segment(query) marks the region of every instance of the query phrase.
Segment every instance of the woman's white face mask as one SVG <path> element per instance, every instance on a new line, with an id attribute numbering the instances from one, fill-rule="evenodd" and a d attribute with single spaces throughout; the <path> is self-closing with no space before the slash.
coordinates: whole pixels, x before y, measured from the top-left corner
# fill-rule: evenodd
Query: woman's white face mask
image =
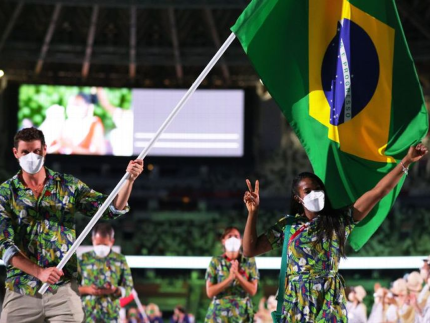
<path id="1" fill-rule="evenodd" d="M 234 237 L 228 238 L 230 239 L 225 240 L 225 247 L 226 251 L 232 252 L 236 252 L 240 250 L 241 244 L 241 240 Z"/>
<path id="2" fill-rule="evenodd" d="M 308 194 L 302 199 L 304 206 L 306 209 L 312 212 L 317 212 L 322 211 L 325 205 L 325 196 L 324 191 L 319 190 L 321 191 L 312 191 Z"/>
<path id="3" fill-rule="evenodd" d="M 19 163 L 22 169 L 26 172 L 33 175 L 39 172 L 43 166 L 44 162 L 44 157 L 37 154 L 31 152 L 19 158 Z"/>

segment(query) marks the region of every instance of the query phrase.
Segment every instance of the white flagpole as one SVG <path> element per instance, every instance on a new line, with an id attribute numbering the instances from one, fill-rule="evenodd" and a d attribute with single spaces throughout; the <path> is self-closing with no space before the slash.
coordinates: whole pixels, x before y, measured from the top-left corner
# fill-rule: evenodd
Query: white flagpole
<path id="1" fill-rule="evenodd" d="M 194 92 L 230 45 L 235 38 L 235 34 L 231 33 L 230 35 L 199 76 L 182 98 L 174 109 L 161 126 L 149 143 L 136 159 L 144 159 L 152 147 L 167 127 L 172 121 L 189 99 Z M 88 234 L 119 192 L 125 182 L 129 178 L 129 174 L 127 171 L 126 173 L 93 217 L 57 266 L 57 268 L 61 270 L 76 251 L 77 249 Z M 44 283 L 38 292 L 43 295 L 49 286 L 49 283 Z"/>
<path id="2" fill-rule="evenodd" d="M 145 321 L 148 322 L 148 319 L 144 309 L 141 303 L 138 295 L 135 289 L 133 287 L 132 293 L 134 297 L 134 300 L 138 307 L 139 312 L 141 313 Z"/>

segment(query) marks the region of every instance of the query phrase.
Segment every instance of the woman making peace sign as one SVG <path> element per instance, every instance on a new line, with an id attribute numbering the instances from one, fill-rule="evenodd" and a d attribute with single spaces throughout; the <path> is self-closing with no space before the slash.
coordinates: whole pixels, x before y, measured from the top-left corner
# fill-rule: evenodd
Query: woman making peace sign
<path id="1" fill-rule="evenodd" d="M 314 173 L 301 173 L 293 181 L 290 215 L 295 217 L 296 222 L 291 227 L 291 236 L 288 247 L 288 257 L 284 303 L 282 313 L 282 322 L 347 322 L 346 302 L 343 279 L 338 272 L 339 259 L 345 256 L 345 244 L 348 236 L 358 222 L 365 218 L 375 205 L 395 187 L 406 171 L 410 164 L 421 159 L 429 151 L 421 143 L 415 147 L 411 147 L 401 163 L 383 178 L 374 188 L 363 195 L 350 207 L 343 209 L 333 209 L 323 183 Z M 249 180 L 247 180 L 249 191 L 245 192 L 244 201 L 248 210 L 248 217 L 243 238 L 243 252 L 246 257 L 255 256 L 276 248 L 282 247 L 284 238 L 284 229 L 286 225 L 286 217 L 282 218 L 264 234 L 257 237 L 256 224 L 259 205 L 259 184 L 256 180 L 254 191 Z"/>

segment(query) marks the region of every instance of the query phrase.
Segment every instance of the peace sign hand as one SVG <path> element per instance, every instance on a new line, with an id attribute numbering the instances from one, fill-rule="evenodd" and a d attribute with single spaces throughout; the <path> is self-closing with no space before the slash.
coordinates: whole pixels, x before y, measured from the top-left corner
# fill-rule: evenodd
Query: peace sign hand
<path id="1" fill-rule="evenodd" d="M 245 192 L 244 197 L 244 202 L 248 210 L 248 212 L 253 213 L 257 211 L 259 207 L 260 200 L 259 199 L 259 182 L 260 181 L 256 180 L 255 185 L 255 190 L 253 190 L 251 182 L 247 179 L 246 182 L 248 187 L 248 191 Z"/>

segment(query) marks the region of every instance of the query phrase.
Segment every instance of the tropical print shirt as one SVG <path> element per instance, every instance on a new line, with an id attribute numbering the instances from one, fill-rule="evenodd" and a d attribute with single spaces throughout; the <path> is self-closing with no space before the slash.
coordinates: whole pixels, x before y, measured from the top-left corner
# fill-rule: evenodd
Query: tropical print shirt
<path id="1" fill-rule="evenodd" d="M 82 296 L 83 308 L 85 312 L 86 322 L 115 322 L 119 321 L 120 305 L 119 299 L 131 293 L 133 286 L 133 282 L 131 272 L 124 256 L 118 253 L 112 251 L 104 258 L 97 257 L 94 251 L 82 254 L 78 259 L 79 271 L 82 277 L 81 286 L 87 286 L 94 285 L 101 288 L 108 282 L 111 286 L 120 287 L 122 293 L 118 296 L 110 295 L 101 296 L 87 295 Z"/>
<path id="2" fill-rule="evenodd" d="M 242 288 L 236 279 L 229 287 L 214 297 L 209 307 L 205 320 L 205 322 L 251 322 L 254 315 L 252 303 L 248 293 Z M 213 257 L 207 270 L 206 275 L 206 280 L 214 284 L 220 283 L 228 278 L 231 265 L 231 261 L 225 254 L 217 257 Z M 248 258 L 241 256 L 237 259 L 239 262 L 239 273 L 250 281 L 259 280 L 259 273 L 256 266 L 255 258 L 252 257 Z"/>
<path id="3" fill-rule="evenodd" d="M 315 244 L 319 216 L 310 221 L 305 216 L 295 215 L 297 222 L 291 226 L 290 237 L 288 248 L 288 260 L 285 287 L 285 292 L 282 318 L 281 322 L 347 322 L 346 302 L 343 279 L 338 272 L 340 258 L 339 239 L 334 232 L 331 240 L 324 238 L 321 243 Z M 266 232 L 266 236 L 273 249 L 282 248 L 284 239 L 284 231 L 287 221 L 285 216 Z M 345 229 L 345 237 L 348 237 L 355 225 L 352 216 L 352 209 L 348 208 L 339 214 L 341 224 Z"/>
<path id="4" fill-rule="evenodd" d="M 36 198 L 31 189 L 24 186 L 21 178 L 21 170 L 9 180 L 1 184 L 0 189 L 0 254 L 6 266 L 6 288 L 22 294 L 35 295 L 42 284 L 37 278 L 11 266 L 9 262 L 12 257 L 19 252 L 41 268 L 55 267 L 67 252 L 74 242 L 76 237 L 74 218 L 75 213 L 79 212 L 87 216 L 93 216 L 105 200 L 106 196 L 91 189 L 81 181 L 70 175 L 55 172 L 45 167 L 47 175 L 46 183 L 40 196 Z M 62 285 L 68 282 L 73 278 L 78 279 L 76 254 L 74 254 L 63 269 L 64 274 L 58 283 L 49 287 L 48 291 L 52 292 Z M 120 212 L 111 206 L 105 212 L 102 218 L 113 219 L 130 210 L 128 206 Z"/>

